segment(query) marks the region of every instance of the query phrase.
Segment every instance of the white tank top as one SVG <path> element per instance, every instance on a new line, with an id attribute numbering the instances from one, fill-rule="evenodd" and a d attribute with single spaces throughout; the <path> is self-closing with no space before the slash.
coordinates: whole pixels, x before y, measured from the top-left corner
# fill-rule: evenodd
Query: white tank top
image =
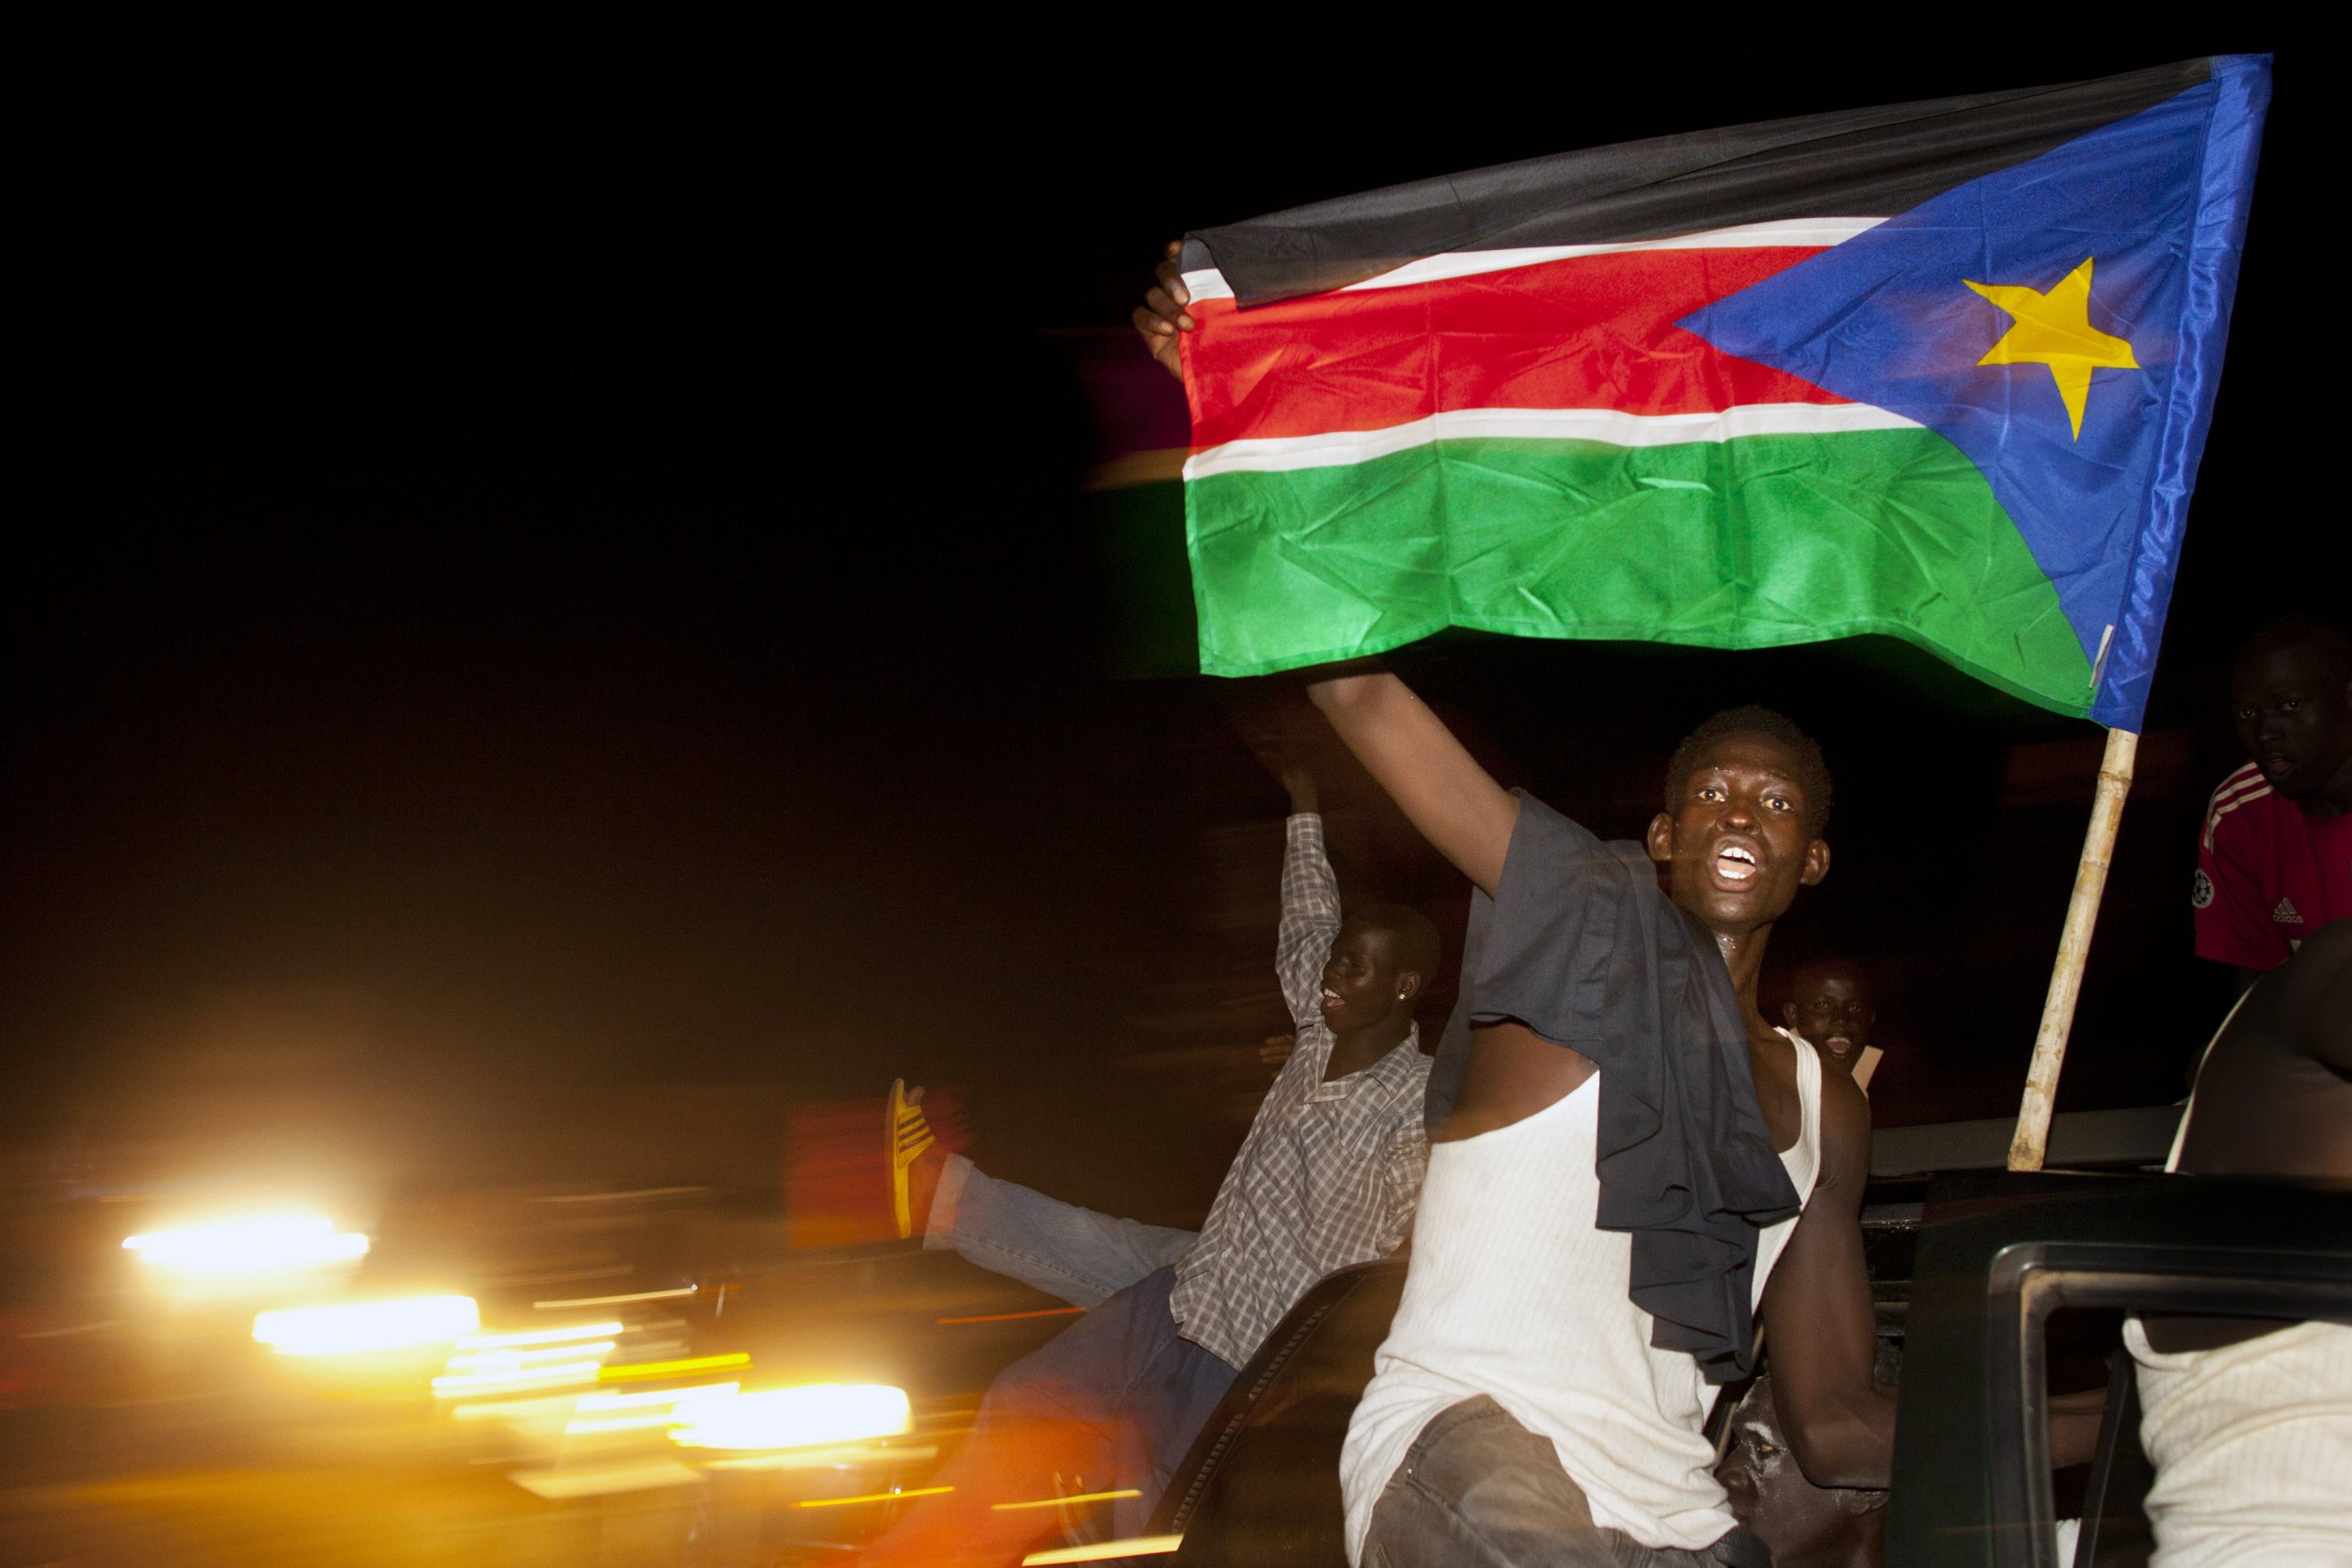
<path id="1" fill-rule="evenodd" d="M 1714 1543 L 1735 1524 L 1701 1431 L 1716 1395 L 1689 1354 L 1651 1346 L 1651 1318 L 1629 1300 L 1631 1234 L 1596 1227 L 1597 1072 L 1562 1101 L 1513 1125 L 1432 1148 L 1403 1299 L 1343 1445 L 1341 1468 L 1349 1560 L 1359 1561 L 1376 1500 L 1427 1421 L 1451 1405 L 1484 1393 L 1530 1431 L 1550 1438 L 1565 1471 L 1586 1493 L 1594 1520 L 1647 1545 L 1697 1550 Z M 1810 1044 L 1795 1037 L 1803 1130 L 1781 1159 L 1800 1197 L 1809 1198 L 1820 1169 L 1820 1061 Z M 1795 1222 L 1795 1216 L 1762 1229 L 1753 1280 L 1757 1299 Z"/>
<path id="2" fill-rule="evenodd" d="M 2156 1539 L 2150 1568 L 2344 1568 L 2352 1563 L 2352 1327 L 2312 1321 L 2218 1349 L 2169 1353 L 2153 1350 L 2137 1316 L 2124 1321 L 2124 1341 L 2137 1367 L 2142 1447 L 2156 1472 L 2144 1505 Z M 2193 1092 L 2165 1167 L 2177 1171 L 2195 1106 Z M 2217 1041 L 2246 999 L 2242 995 L 2214 1037 Z"/>
<path id="3" fill-rule="evenodd" d="M 2128 1319 L 2123 1337 L 2137 1365 L 2142 1445 L 2156 1471 L 2145 1506 L 2156 1539 L 2151 1568 L 2344 1568 L 2352 1562 L 2352 1327 L 2312 1321 L 2219 1349 L 2169 1353 L 2153 1350 L 2138 1319 Z"/>

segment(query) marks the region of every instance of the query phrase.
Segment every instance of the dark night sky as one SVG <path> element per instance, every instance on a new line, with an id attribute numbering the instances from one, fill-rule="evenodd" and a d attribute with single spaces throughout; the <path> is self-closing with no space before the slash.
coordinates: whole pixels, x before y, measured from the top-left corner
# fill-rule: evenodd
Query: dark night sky
<path id="1" fill-rule="evenodd" d="M 690 1144 L 679 1169 L 758 1172 L 789 1105 L 879 1091 L 894 1072 L 963 1086 L 993 1164 L 1093 1201 L 1177 1217 L 1206 1203 L 1248 1073 L 1209 1064 L 1280 1022 L 1266 977 L 1279 799 L 1198 680 L 1111 678 L 1103 649 L 1120 614 L 1072 491 L 1090 451 L 1063 329 L 1117 325 L 1162 239 L 1181 229 L 1447 169 L 1705 124 L 2103 73 L 2221 47 L 2282 55 L 2229 369 L 2151 715 L 2152 777 L 2128 819 L 2064 1105 L 2169 1098 L 2219 983 L 2185 959 L 2192 827 L 2204 789 L 2233 763 L 2214 672 L 2248 621 L 2299 592 L 2266 576 L 2330 532 L 2268 440 L 2307 374 L 2319 91 L 2278 29 L 2031 52 L 2010 28 L 1917 57 L 1740 36 L 1692 60 L 1601 48 L 1563 24 L 1483 60 L 1185 47 L 1181 67 L 801 60 L 774 82 L 713 84 L 645 62 L 563 88 L 529 77 L 182 102 L 114 87 L 56 124 L 19 230 L 33 477 L 8 566 L 0 839 L 0 1129 L 33 1149 L 74 1127 L 145 1168 L 340 1157 L 376 1168 L 558 1177 L 642 1162 L 624 1122 Z M 1708 707 L 1765 696 L 1820 731 L 1840 772 L 1839 873 L 1783 947 L 1852 946 L 1882 970 L 1905 1071 L 1881 1108 L 1894 1120 L 2003 1113 L 2012 1105 L 2089 797 L 2090 735 L 1875 642 L 1753 657 L 1461 640 L 1406 663 L 1503 771 L 1615 832 L 1638 828 L 1666 745 Z M 1343 881 L 1458 912 L 1458 889 L 1360 781 L 1332 766 Z"/>

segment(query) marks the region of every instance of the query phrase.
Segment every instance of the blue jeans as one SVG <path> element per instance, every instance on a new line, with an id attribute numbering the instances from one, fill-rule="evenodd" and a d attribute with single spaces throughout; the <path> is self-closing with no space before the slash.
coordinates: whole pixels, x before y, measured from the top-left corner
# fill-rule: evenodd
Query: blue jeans
<path id="1" fill-rule="evenodd" d="M 977 1266 L 1015 1279 L 1081 1307 L 1092 1308 L 1159 1269 L 1174 1265 L 1198 1237 L 1195 1232 L 1116 1218 L 1057 1200 L 1025 1187 L 985 1176 L 961 1155 L 949 1155 L 934 1197 L 923 1243 L 928 1249 L 952 1249 Z"/>
<path id="2" fill-rule="evenodd" d="M 1013 1560 L 1057 1523 L 1052 1509 L 1002 1510 L 992 1505 L 1044 1498 L 1081 1477 L 1087 1492 L 1134 1488 L 1139 1496 L 1116 1500 L 1113 1526 L 1121 1537 L 1139 1534 L 1178 1465 L 1238 1372 L 1212 1353 L 1178 1336 L 1168 1307 L 1174 1271 L 1163 1267 L 1087 1312 L 1042 1348 L 1008 1368 L 992 1383 L 965 1449 L 932 1479 L 947 1492 L 916 1504 L 869 1551 L 868 1560 L 887 1565 L 997 1564 Z"/>

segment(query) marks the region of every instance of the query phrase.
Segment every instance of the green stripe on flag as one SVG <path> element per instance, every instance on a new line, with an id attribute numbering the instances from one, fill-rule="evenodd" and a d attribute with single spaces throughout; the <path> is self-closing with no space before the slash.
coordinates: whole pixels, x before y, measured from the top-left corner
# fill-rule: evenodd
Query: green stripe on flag
<path id="1" fill-rule="evenodd" d="M 1453 626 L 1525 636 L 1650 641 L 1734 649 L 1786 645 L 1876 632 L 1906 638 L 2033 703 L 2077 716 L 2089 708 L 2090 667 L 2050 583 L 1976 467 L 1941 435 L 1919 429 L 1753 436 L 1646 448 L 1575 440 L 1451 438 L 1361 463 L 1279 471 L 1217 473 L 1186 484 L 1187 527 L 1204 673 L 1244 676 L 1388 650 Z"/>

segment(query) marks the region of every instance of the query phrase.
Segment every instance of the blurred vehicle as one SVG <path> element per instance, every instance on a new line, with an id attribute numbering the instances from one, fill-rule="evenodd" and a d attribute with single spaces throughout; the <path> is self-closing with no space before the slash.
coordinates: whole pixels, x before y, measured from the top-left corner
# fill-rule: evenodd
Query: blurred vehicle
<path id="1" fill-rule="evenodd" d="M 389 1206 L 377 1243 L 349 1277 L 245 1319 L 246 1338 L 283 1426 L 378 1454 L 382 1464 L 435 1464 L 473 1476 L 492 1472 L 554 1513 L 592 1520 L 612 1561 L 695 1563 L 707 1568 L 830 1560 L 885 1528 L 966 1432 L 990 1376 L 1059 1329 L 1074 1310 L 943 1254 L 890 1243 L 795 1250 L 768 1197 L 693 1189 L 419 1195 Z"/>
<path id="2" fill-rule="evenodd" d="M 1863 1222 L 1881 1336 L 1901 1345 L 1900 1404 L 1885 1533 L 1889 1568 L 2061 1568 L 2057 1520 L 2080 1517 L 2074 1568 L 2144 1565 L 2153 1542 L 2140 1506 L 2152 1476 L 2139 1449 L 2135 1383 L 2117 1334 L 2124 1314 L 2175 1311 L 2352 1323 L 2352 1193 L 2247 1180 L 2141 1173 L 2162 1164 L 2179 1107 L 2057 1117 L 2051 1157 L 2080 1168 L 2016 1175 L 2000 1169 L 2010 1132 L 2006 1121 L 1898 1130 L 1882 1136 Z M 1276 1562 L 1316 1568 L 1342 1566 L 1339 1445 L 1403 1286 L 1404 1265 L 1391 1260 L 1342 1272 L 1309 1292 L 1271 1338 L 1201 1435 L 1148 1528 L 1155 1551 L 1121 1560 L 1189 1568 Z M 2072 1359 L 2109 1390 L 2095 1462 L 2059 1492 L 2050 1470 L 2047 1398 Z M 1724 1389 L 1717 1414 L 1727 1417 L 1739 1390 Z"/>

